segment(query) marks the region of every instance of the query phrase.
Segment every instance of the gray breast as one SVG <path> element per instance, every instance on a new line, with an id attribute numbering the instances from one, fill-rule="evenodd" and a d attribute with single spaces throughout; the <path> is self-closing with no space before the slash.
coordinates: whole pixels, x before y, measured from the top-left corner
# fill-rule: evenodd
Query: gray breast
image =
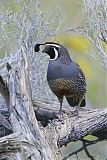
<path id="1" fill-rule="evenodd" d="M 83 77 L 80 71 L 80 69 L 77 64 L 72 61 L 70 62 L 72 63 L 66 64 L 60 63 L 62 62 L 58 59 L 54 61 L 49 61 L 48 69 L 47 74 L 47 80 L 49 80 L 47 81 L 56 79 L 61 78 L 71 78 L 72 80 L 76 80 L 80 77 Z"/>

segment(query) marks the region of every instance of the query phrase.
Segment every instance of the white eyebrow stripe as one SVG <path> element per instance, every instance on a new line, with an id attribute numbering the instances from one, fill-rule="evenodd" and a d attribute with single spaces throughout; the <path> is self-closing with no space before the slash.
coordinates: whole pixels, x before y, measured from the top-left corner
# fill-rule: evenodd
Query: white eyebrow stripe
<path id="1" fill-rule="evenodd" d="M 52 59 L 49 60 L 56 60 L 58 57 L 58 51 L 54 48 L 55 53 L 55 57 Z"/>
<path id="2" fill-rule="evenodd" d="M 59 48 L 61 46 L 57 44 L 44 44 L 47 45 L 57 47 Z"/>

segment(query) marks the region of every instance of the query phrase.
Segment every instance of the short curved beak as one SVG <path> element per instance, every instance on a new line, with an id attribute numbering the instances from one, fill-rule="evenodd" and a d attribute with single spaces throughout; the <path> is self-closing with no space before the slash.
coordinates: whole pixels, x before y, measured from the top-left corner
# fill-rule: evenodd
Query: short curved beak
<path id="1" fill-rule="evenodd" d="M 48 50 L 47 49 L 43 49 L 42 52 L 43 53 L 47 53 Z"/>

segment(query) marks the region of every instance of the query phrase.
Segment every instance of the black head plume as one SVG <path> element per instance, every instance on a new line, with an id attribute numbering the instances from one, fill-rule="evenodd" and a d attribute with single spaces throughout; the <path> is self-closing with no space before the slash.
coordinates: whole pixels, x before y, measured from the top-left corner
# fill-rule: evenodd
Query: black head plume
<path id="1" fill-rule="evenodd" d="M 39 44 L 35 44 L 34 49 L 35 52 L 38 52 L 40 49 L 40 45 Z"/>
<path id="2" fill-rule="evenodd" d="M 34 49 L 35 52 L 38 52 L 40 50 L 40 46 L 45 44 L 37 44 L 39 43 L 35 44 Z"/>

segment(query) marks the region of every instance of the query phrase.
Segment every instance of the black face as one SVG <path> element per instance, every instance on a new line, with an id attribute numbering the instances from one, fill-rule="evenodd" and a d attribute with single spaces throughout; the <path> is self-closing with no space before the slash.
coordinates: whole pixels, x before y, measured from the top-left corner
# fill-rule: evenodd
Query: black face
<path id="1" fill-rule="evenodd" d="M 45 49 L 42 52 L 44 52 L 47 53 L 50 56 L 50 59 L 54 59 L 55 58 L 55 49 L 58 51 L 58 47 L 54 47 L 55 46 L 47 45 L 45 46 Z M 56 48 L 54 49 L 54 48 Z"/>

